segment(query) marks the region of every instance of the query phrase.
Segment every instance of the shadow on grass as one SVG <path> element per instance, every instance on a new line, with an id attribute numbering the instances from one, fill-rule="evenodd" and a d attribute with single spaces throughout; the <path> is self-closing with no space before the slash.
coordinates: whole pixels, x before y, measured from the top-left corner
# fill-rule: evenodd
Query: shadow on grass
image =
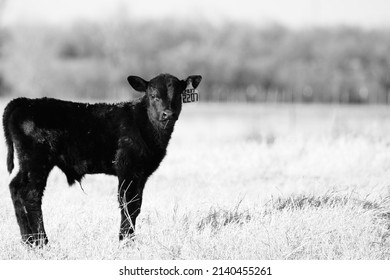
<path id="1" fill-rule="evenodd" d="M 252 215 L 250 214 L 249 210 L 240 210 L 240 202 L 234 209 L 224 209 L 218 208 L 220 209 L 212 208 L 210 209 L 208 214 L 198 222 L 197 227 L 198 231 L 203 231 L 206 227 L 210 226 L 213 233 L 220 231 L 219 230 L 223 227 L 233 224 L 238 225 L 242 225 L 247 222 L 248 222 L 252 219 Z"/>
<path id="2" fill-rule="evenodd" d="M 316 208 L 325 207 L 332 208 L 350 205 L 351 206 L 358 207 L 369 210 L 379 209 L 383 208 L 379 202 L 375 202 L 363 199 L 356 198 L 349 196 L 326 195 L 320 196 L 314 196 L 299 195 L 283 198 L 280 197 L 275 200 L 271 200 L 271 208 L 278 210 L 297 210 L 309 208 Z"/>
<path id="3" fill-rule="evenodd" d="M 295 195 L 287 197 L 279 197 L 268 202 L 261 211 L 254 212 L 249 209 L 242 210 L 240 206 L 241 200 L 233 209 L 211 208 L 206 216 L 200 219 L 197 225 L 197 230 L 202 231 L 209 226 L 214 234 L 222 228 L 229 225 L 242 225 L 260 217 L 271 215 L 277 211 L 300 211 L 309 209 L 332 208 L 348 207 L 352 209 L 367 211 L 373 211 L 374 219 L 384 219 L 388 225 L 388 229 L 390 230 L 390 197 L 387 197 L 380 201 L 370 201 L 366 199 L 362 199 L 349 195 L 342 196 L 333 194 L 327 194 L 322 196 L 306 195 Z"/>

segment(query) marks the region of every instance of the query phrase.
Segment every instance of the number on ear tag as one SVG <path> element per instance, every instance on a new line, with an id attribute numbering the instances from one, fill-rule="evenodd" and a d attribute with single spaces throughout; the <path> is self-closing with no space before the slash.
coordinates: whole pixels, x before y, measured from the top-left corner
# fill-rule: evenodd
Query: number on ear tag
<path id="1" fill-rule="evenodd" d="M 199 100 L 199 94 L 198 90 L 193 88 L 191 84 L 190 86 L 185 89 L 182 94 L 182 102 L 185 103 L 198 102 Z"/>

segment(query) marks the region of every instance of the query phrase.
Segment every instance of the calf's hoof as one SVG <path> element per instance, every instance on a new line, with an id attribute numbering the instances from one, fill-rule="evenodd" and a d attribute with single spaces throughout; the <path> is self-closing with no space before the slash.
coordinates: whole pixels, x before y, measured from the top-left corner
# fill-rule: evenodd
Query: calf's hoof
<path id="1" fill-rule="evenodd" d="M 22 240 L 25 245 L 27 245 L 32 248 L 42 248 L 46 245 L 48 244 L 48 239 L 46 235 L 42 234 L 38 234 L 36 235 L 26 235 L 22 237 Z"/>
<path id="2" fill-rule="evenodd" d="M 119 241 L 134 241 L 135 237 L 134 233 L 129 234 L 125 234 L 121 233 L 119 235 Z"/>

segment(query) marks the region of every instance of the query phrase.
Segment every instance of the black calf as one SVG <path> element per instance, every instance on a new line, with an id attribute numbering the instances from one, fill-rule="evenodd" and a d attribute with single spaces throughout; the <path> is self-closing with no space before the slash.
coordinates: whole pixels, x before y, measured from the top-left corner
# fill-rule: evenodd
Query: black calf
<path id="1" fill-rule="evenodd" d="M 190 82 L 195 89 L 201 81 L 201 76 L 190 76 L 184 81 L 168 74 L 161 74 L 148 82 L 136 76 L 129 76 L 128 81 L 135 90 L 146 93 L 140 98 L 129 102 L 114 104 L 91 104 L 70 102 L 47 98 L 37 99 L 18 98 L 11 101 L 5 109 L 3 117 L 4 132 L 8 149 L 7 166 L 10 173 L 13 169 L 14 148 L 19 160 L 19 170 L 10 184 L 10 191 L 23 241 L 32 245 L 46 244 L 48 240 L 45 232 L 41 207 L 43 194 L 48 176 L 53 167 L 57 166 L 65 173 L 69 185 L 81 180 L 85 174 L 103 173 L 118 176 L 118 197 L 121 211 L 120 240 L 133 234 L 136 220 L 141 208 L 143 190 L 148 177 L 156 170 L 166 154 L 166 149 L 182 107 L 181 94 Z"/>

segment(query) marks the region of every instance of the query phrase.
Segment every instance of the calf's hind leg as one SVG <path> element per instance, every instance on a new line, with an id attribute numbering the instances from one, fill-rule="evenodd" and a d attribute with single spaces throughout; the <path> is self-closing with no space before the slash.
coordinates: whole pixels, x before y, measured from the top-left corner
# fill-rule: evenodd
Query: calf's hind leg
<path id="1" fill-rule="evenodd" d="M 11 182 L 10 187 L 11 197 L 14 205 L 16 217 L 19 225 L 23 242 L 32 246 L 41 246 L 47 244 L 48 241 L 44 227 L 42 211 L 41 207 L 42 203 L 42 198 L 48 174 L 48 172 L 24 172 L 20 171 Z"/>

